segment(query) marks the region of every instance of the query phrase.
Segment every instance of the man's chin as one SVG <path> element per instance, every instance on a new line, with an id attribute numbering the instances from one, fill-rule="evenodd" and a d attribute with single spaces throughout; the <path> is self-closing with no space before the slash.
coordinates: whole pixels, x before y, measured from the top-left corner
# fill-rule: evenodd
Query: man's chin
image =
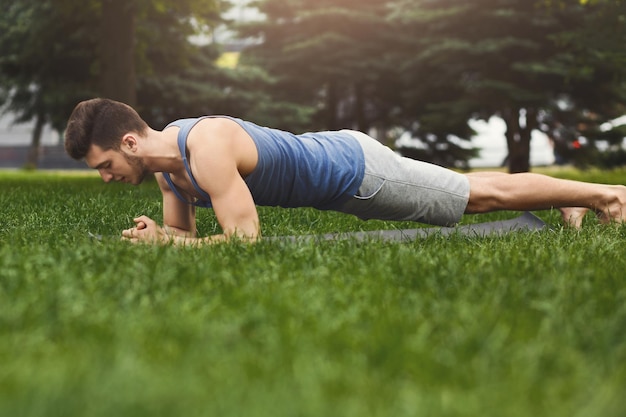
<path id="1" fill-rule="evenodd" d="M 130 180 L 129 183 L 135 186 L 139 185 L 145 180 L 146 176 L 145 172 L 144 174 L 142 174 L 136 178 Z"/>

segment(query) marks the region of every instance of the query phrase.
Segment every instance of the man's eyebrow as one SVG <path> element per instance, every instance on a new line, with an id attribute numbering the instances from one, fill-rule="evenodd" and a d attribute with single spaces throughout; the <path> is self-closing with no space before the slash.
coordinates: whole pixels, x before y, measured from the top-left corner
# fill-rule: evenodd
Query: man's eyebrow
<path id="1" fill-rule="evenodd" d="M 91 169 L 97 169 L 95 170 L 103 168 L 105 165 L 109 163 L 109 160 L 105 160 L 94 167 Z"/>

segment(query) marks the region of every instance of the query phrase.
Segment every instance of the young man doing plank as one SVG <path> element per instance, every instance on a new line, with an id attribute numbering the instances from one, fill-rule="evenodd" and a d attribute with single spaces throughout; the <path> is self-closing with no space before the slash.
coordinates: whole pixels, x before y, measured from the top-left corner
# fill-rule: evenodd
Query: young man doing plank
<path id="1" fill-rule="evenodd" d="M 72 158 L 85 161 L 89 167 L 98 170 L 104 181 L 120 181 L 137 185 L 150 173 L 155 173 L 163 198 L 163 227 L 144 215 L 135 219 L 136 226 L 122 232 L 122 237 L 133 242 L 173 242 L 179 244 L 199 244 L 223 241 L 233 237 L 253 241 L 260 238 L 260 226 L 256 206 L 307 207 L 353 214 L 363 219 L 406 220 L 443 226 L 456 224 L 464 213 L 482 213 L 499 210 L 536 210 L 559 208 L 565 222 L 578 228 L 587 210 L 593 210 L 603 222 L 623 222 L 626 218 L 626 187 L 563 180 L 537 174 L 470 173 L 462 174 L 434 165 L 402 157 L 363 133 L 349 130 L 308 133 L 300 135 L 264 127 L 232 117 L 216 116 L 177 120 L 161 131 L 151 129 L 132 108 L 122 103 L 106 99 L 93 99 L 78 103 L 69 120 L 65 136 L 65 149 Z M 197 237 L 195 209 L 199 206 L 212 207 L 224 234 L 205 237 Z"/>

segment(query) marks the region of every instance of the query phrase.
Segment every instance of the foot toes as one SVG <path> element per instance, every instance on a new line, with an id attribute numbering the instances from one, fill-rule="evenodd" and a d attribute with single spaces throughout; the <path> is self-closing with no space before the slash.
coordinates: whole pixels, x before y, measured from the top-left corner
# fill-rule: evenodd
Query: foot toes
<path id="1" fill-rule="evenodd" d="M 580 228 L 582 225 L 583 219 L 585 215 L 589 209 L 585 208 L 571 207 L 566 208 L 560 208 L 561 215 L 565 225 L 571 227 L 576 228 Z"/>

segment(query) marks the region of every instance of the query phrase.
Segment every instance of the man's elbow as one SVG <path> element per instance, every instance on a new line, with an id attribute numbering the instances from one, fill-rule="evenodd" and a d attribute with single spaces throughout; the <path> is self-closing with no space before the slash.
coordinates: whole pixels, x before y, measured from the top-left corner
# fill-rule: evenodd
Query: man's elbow
<path id="1" fill-rule="evenodd" d="M 169 236 L 172 236 L 188 238 L 194 238 L 198 235 L 197 234 L 196 230 L 188 230 L 178 227 L 170 225 L 165 224 L 163 228 Z"/>

